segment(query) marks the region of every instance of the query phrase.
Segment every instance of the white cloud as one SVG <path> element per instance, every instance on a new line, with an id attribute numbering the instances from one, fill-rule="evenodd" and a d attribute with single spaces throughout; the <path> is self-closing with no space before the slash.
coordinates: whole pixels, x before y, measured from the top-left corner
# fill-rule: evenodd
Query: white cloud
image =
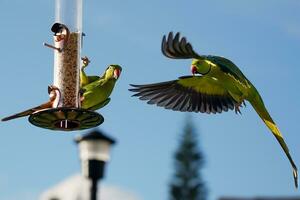
<path id="1" fill-rule="evenodd" d="M 60 200 L 88 200 L 89 198 L 89 190 L 90 182 L 86 179 L 85 179 L 80 175 L 74 175 L 55 186 L 46 191 L 41 195 L 40 200 L 49 200 L 52 198 L 56 198 Z M 111 186 L 107 185 L 101 185 L 100 191 L 98 191 L 100 196 L 100 198 L 98 199 L 105 200 L 142 200 L 135 193 L 128 190 L 120 187 L 118 186 Z"/>

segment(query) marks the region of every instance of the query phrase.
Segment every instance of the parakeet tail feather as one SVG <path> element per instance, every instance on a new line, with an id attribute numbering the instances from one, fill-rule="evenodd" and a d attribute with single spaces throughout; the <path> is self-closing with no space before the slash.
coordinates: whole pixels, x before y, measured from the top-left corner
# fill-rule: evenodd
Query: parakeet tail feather
<path id="1" fill-rule="evenodd" d="M 253 107 L 264 122 L 266 125 L 271 131 L 281 146 L 285 153 L 288 159 L 292 166 L 293 170 L 293 175 L 295 183 L 296 189 L 298 186 L 298 172 L 297 167 L 294 162 L 289 152 L 289 150 L 286 144 L 280 131 L 275 123 L 272 119 L 264 105 L 264 104 L 260 96 L 258 96 L 251 101 L 250 102 Z"/>

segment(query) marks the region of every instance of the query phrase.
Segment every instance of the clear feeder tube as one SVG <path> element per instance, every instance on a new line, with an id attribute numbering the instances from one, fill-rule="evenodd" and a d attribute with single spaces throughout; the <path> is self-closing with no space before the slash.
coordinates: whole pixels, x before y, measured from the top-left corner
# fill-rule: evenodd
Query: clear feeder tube
<path id="1" fill-rule="evenodd" d="M 67 40 L 57 41 L 57 38 L 54 38 L 55 47 L 59 49 L 59 50 L 54 51 L 54 86 L 59 88 L 61 97 L 59 102 L 58 107 L 65 107 L 76 108 L 80 107 L 79 92 L 79 83 L 80 63 L 82 31 L 82 0 L 55 0 L 55 22 L 65 25 L 68 29 L 69 33 L 68 32 L 69 36 Z"/>

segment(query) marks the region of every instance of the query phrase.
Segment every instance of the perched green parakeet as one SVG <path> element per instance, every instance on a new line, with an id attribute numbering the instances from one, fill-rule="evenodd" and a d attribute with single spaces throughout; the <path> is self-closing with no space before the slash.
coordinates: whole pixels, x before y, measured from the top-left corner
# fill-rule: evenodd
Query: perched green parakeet
<path id="1" fill-rule="evenodd" d="M 82 108 L 92 110 L 96 110 L 101 108 L 109 103 L 110 99 L 109 97 L 114 88 L 115 84 L 119 77 L 121 73 L 122 69 L 119 65 L 111 65 L 109 66 L 108 66 L 103 75 L 96 80 L 88 84 L 84 85 L 81 89 L 83 92 L 82 98 L 81 105 Z"/>
<path id="2" fill-rule="evenodd" d="M 260 95 L 256 89 L 235 64 L 229 60 L 220 56 L 204 55 L 197 54 L 193 49 L 191 44 L 187 41 L 185 37 L 180 38 L 179 32 L 174 37 L 171 31 L 168 37 L 164 36 L 162 42 L 162 52 L 166 57 L 176 59 L 192 59 L 191 70 L 193 76 L 183 76 L 176 80 L 151 84 L 139 85 L 130 85 L 133 87 L 130 91 L 137 92 L 132 96 L 136 96 L 142 100 L 146 100 L 148 104 L 152 104 L 177 111 L 190 112 L 215 113 L 220 113 L 230 109 L 240 113 L 239 107 L 243 104 L 245 100 L 249 101 L 258 114 L 266 125 L 271 131 L 281 146 L 289 160 L 292 166 L 294 179 L 296 187 L 298 186 L 298 175 L 297 168 L 290 154 L 287 146 L 277 126 L 271 117 L 266 108 Z"/>
<path id="3" fill-rule="evenodd" d="M 116 82 L 120 76 L 122 68 L 118 65 L 109 65 L 103 75 L 96 80 L 83 86 L 81 89 L 82 92 L 81 97 L 81 108 L 91 110 L 95 110 L 99 109 L 108 104 L 110 100 L 109 96 L 110 96 L 112 92 Z M 44 109 L 51 108 L 56 108 L 58 104 L 60 97 L 60 93 L 58 88 L 54 86 L 49 86 L 48 91 L 50 97 L 49 101 L 38 106 L 27 110 L 2 119 L 1 121 L 6 121 L 17 118 L 27 116 Z"/>

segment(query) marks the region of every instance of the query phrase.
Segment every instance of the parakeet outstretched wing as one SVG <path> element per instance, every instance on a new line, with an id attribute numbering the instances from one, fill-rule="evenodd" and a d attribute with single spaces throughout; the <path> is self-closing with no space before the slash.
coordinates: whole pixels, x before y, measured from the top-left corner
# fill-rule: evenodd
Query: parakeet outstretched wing
<path id="1" fill-rule="evenodd" d="M 135 88 L 129 89 L 129 90 L 137 93 L 133 95 L 139 97 L 139 99 L 148 101 L 147 104 L 155 104 L 159 106 L 177 111 L 190 112 L 215 113 L 220 113 L 223 111 L 233 110 L 236 102 L 224 88 L 221 83 L 209 77 L 201 76 L 184 76 L 186 77 L 181 77 L 177 80 L 170 81 L 145 85 L 130 85 Z"/>
<path id="2" fill-rule="evenodd" d="M 189 59 L 193 58 L 197 59 L 198 58 L 202 58 L 202 56 L 201 56 L 194 51 L 192 45 L 188 42 L 187 41 L 185 37 L 180 38 L 180 34 L 181 33 L 177 32 L 174 38 L 173 36 L 173 32 L 170 32 L 167 38 L 164 34 L 162 41 L 161 48 L 162 52 L 166 57 L 174 59 Z"/>

